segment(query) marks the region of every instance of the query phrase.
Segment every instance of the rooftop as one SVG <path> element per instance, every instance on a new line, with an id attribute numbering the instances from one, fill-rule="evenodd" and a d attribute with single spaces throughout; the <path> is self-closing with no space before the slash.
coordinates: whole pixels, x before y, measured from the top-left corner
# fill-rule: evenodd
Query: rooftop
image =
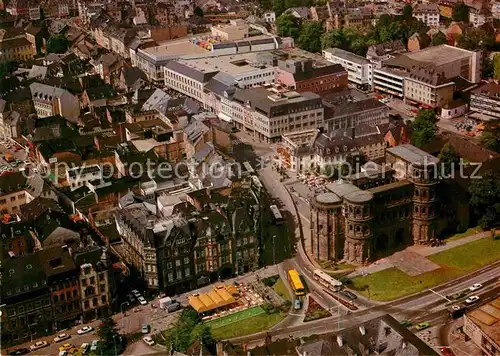
<path id="1" fill-rule="evenodd" d="M 480 95 L 485 95 L 489 97 L 494 97 L 500 99 L 500 84 L 497 84 L 493 82 L 486 84 L 477 88 L 472 91 L 472 93 Z"/>
<path id="2" fill-rule="evenodd" d="M 369 62 L 365 57 L 360 56 L 348 51 L 338 48 L 327 48 L 329 49 L 324 49 L 323 52 L 326 52 L 331 54 L 337 57 L 359 64 L 370 64 L 370 60 Z"/>
<path id="3" fill-rule="evenodd" d="M 402 159 L 411 164 L 415 163 L 422 164 L 435 164 L 439 163 L 439 159 L 414 146 L 409 144 L 407 144 L 389 148 L 386 151 Z"/>
<path id="4" fill-rule="evenodd" d="M 467 315 L 483 332 L 497 344 L 500 344 L 500 296 L 494 300 L 486 304 L 485 304 L 469 313 Z"/>

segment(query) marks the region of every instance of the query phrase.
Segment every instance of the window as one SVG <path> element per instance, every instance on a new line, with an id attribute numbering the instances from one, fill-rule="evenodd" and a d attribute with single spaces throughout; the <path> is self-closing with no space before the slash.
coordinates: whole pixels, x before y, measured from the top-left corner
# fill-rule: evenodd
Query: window
<path id="1" fill-rule="evenodd" d="M 191 268 L 187 267 L 185 269 L 185 274 L 186 278 L 188 276 L 190 276 L 190 269 Z"/>
<path id="2" fill-rule="evenodd" d="M 98 304 L 98 299 L 94 297 L 92 301 L 93 306 L 96 307 Z"/>
<path id="3" fill-rule="evenodd" d="M 180 260 L 176 260 L 176 267 L 179 267 L 181 265 L 181 261 Z"/>
<path id="4" fill-rule="evenodd" d="M 13 202 L 17 199 L 14 197 L 12 197 L 10 198 L 11 202 Z"/>
<path id="5" fill-rule="evenodd" d="M 96 281 L 95 277 L 91 277 L 90 280 L 90 284 L 95 284 L 95 280 Z"/>
<path id="6" fill-rule="evenodd" d="M 190 258 L 186 257 L 184 259 L 184 264 L 189 264 L 189 259 Z"/>
<path id="7" fill-rule="evenodd" d="M 102 296 L 101 297 L 101 301 L 103 304 L 107 303 L 107 299 L 105 295 L 104 295 Z"/>
<path id="8" fill-rule="evenodd" d="M 91 308 L 90 307 L 90 305 L 89 301 L 85 301 L 84 304 L 84 310 Z"/>

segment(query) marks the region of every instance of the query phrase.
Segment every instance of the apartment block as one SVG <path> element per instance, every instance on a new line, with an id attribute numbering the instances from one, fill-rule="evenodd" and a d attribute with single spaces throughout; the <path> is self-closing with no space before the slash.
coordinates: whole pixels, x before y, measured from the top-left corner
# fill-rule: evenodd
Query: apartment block
<path id="1" fill-rule="evenodd" d="M 453 100 L 454 85 L 453 81 L 445 77 L 444 73 L 435 72 L 434 70 L 419 69 L 411 72 L 409 76 L 405 79 L 404 93 L 406 102 L 413 104 L 421 104 L 423 107 L 432 108 L 442 107 L 449 103 Z"/>
<path id="2" fill-rule="evenodd" d="M 438 4 L 434 3 L 423 3 L 416 5 L 413 9 L 413 17 L 414 17 L 423 22 L 428 26 L 439 26 L 440 16 L 440 9 Z"/>
<path id="3" fill-rule="evenodd" d="M 348 71 L 348 80 L 360 87 L 368 89 L 372 84 L 372 64 L 365 58 L 344 50 L 337 48 L 323 49 L 323 54 L 324 58 L 333 63 L 342 65 Z"/>

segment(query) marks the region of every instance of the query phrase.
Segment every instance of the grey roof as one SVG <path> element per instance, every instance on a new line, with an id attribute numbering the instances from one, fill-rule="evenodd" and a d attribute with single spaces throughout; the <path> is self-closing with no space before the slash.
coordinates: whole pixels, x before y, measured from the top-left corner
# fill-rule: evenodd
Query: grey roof
<path id="1" fill-rule="evenodd" d="M 125 81 L 126 86 L 129 87 L 133 86 L 137 81 L 141 79 L 145 81 L 147 81 L 147 77 L 145 73 L 139 68 L 137 67 L 127 67 L 122 69 L 122 73 Z"/>
<path id="2" fill-rule="evenodd" d="M 447 78 L 446 77 L 444 72 L 440 73 L 435 72 L 433 69 L 418 68 L 411 71 L 409 76 L 406 78 L 416 81 L 431 85 L 432 86 L 438 86 L 446 84 L 452 84 L 452 80 Z"/>
<path id="3" fill-rule="evenodd" d="M 357 192 L 353 192 L 348 194 L 344 196 L 345 199 L 353 203 L 364 203 L 369 201 L 373 199 L 373 195 L 371 192 L 367 191 L 361 191 Z"/>
<path id="4" fill-rule="evenodd" d="M 178 61 L 173 60 L 168 62 L 165 66 L 166 68 L 197 81 L 202 83 L 206 83 L 210 79 L 219 71 L 206 72 L 196 69 Z"/>
<path id="5" fill-rule="evenodd" d="M 232 42 L 226 42 L 222 43 L 217 43 L 212 45 L 212 47 L 215 51 L 215 49 L 234 48 L 237 47 L 236 43 Z"/>
<path id="6" fill-rule="evenodd" d="M 271 38 L 266 38 L 262 39 L 252 40 L 250 42 L 252 45 L 265 44 L 273 43 L 275 41 Z"/>
<path id="7" fill-rule="evenodd" d="M 431 13 L 432 14 L 437 14 L 440 12 L 438 4 L 434 3 L 421 3 L 423 4 L 418 4 L 414 7 L 413 12 L 414 16 L 416 14 L 427 14 Z"/>
<path id="8" fill-rule="evenodd" d="M 285 13 L 290 13 L 295 12 L 303 19 L 307 19 L 310 15 L 310 9 L 307 7 L 293 7 L 295 8 L 290 8 L 285 11 Z"/>
<path id="9" fill-rule="evenodd" d="M 59 98 L 66 93 L 72 95 L 64 89 L 43 84 L 35 82 L 30 85 L 30 89 L 33 99 L 38 98 L 45 100 L 51 100 L 54 98 Z"/>
<path id="10" fill-rule="evenodd" d="M 387 153 L 388 152 L 398 157 L 399 157 L 409 163 L 428 164 L 439 163 L 439 159 L 416 147 L 410 144 L 404 144 L 406 145 L 401 145 L 393 147 L 387 149 Z"/>
<path id="11" fill-rule="evenodd" d="M 152 95 L 148 98 L 144 104 L 143 103 L 142 110 L 146 111 L 158 109 L 158 110 L 162 110 L 162 108 L 165 108 L 165 112 L 168 106 L 168 102 L 171 98 L 172 97 L 165 92 L 160 89 L 156 89 Z"/>
<path id="12" fill-rule="evenodd" d="M 342 104 L 334 106 L 332 113 L 332 117 L 328 117 L 327 118 L 325 114 L 325 120 L 333 118 L 341 117 L 347 115 L 352 115 L 358 112 L 361 112 L 373 110 L 384 110 L 389 111 L 389 108 L 384 104 L 373 98 L 369 98 L 362 100 L 353 102 L 349 102 Z M 327 107 L 332 105 L 326 104 Z"/>
<path id="13" fill-rule="evenodd" d="M 226 91 L 230 88 L 234 88 L 237 83 L 234 77 L 224 72 L 218 72 L 214 77 L 209 80 L 205 86 L 205 89 L 218 95 L 223 96 L 225 91 Z"/>
<path id="14" fill-rule="evenodd" d="M 205 143 L 205 144 L 200 151 L 196 152 L 193 157 L 194 160 L 199 163 L 204 161 L 214 150 L 214 146 L 208 143 Z"/>
<path id="15" fill-rule="evenodd" d="M 189 141 L 194 142 L 200 137 L 210 130 L 204 123 L 198 120 L 194 119 L 188 124 L 188 126 L 184 128 L 184 132 L 187 137 Z"/>
<path id="16" fill-rule="evenodd" d="M 352 62 L 359 64 L 370 64 L 370 62 L 365 58 L 348 51 L 338 48 L 329 48 L 324 50 L 325 52 L 330 53 L 335 56 L 346 60 Z"/>
<path id="17" fill-rule="evenodd" d="M 333 193 L 328 192 L 326 193 L 322 193 L 315 197 L 316 202 L 320 203 L 321 204 L 330 204 L 339 203 L 342 201 L 337 195 Z"/>
<path id="18" fill-rule="evenodd" d="M 43 79 L 45 78 L 47 73 L 48 67 L 33 65 L 28 75 L 28 78 L 38 78 Z"/>
<path id="19" fill-rule="evenodd" d="M 352 193 L 359 192 L 357 193 L 362 192 L 362 190 L 353 184 L 342 181 L 338 181 L 340 182 L 335 182 L 327 185 L 326 188 L 339 197 L 342 198 L 347 195 Z"/>

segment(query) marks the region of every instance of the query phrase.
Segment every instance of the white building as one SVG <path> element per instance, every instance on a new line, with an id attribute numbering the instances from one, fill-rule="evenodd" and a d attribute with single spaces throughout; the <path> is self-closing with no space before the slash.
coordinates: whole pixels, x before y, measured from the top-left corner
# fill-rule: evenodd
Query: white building
<path id="1" fill-rule="evenodd" d="M 268 23 L 275 23 L 276 21 L 276 16 L 275 12 L 271 11 L 269 12 L 265 12 L 263 16 L 264 21 Z"/>
<path id="2" fill-rule="evenodd" d="M 66 178 L 70 187 L 71 191 L 75 190 L 85 185 L 89 182 L 97 180 L 102 180 L 102 171 L 99 165 L 91 165 L 87 166 L 77 167 L 66 169 Z"/>
<path id="3" fill-rule="evenodd" d="M 56 115 L 60 115 L 73 122 L 77 122 L 80 114 L 80 109 L 79 100 L 67 90 L 35 82 L 30 85 L 30 87 L 33 103 L 38 116 L 42 118 Z"/>
<path id="4" fill-rule="evenodd" d="M 373 68 L 373 89 L 376 91 L 385 93 L 402 99 L 404 96 L 404 80 L 409 74 L 407 71 L 403 70 L 388 68 Z"/>
<path id="5" fill-rule="evenodd" d="M 323 57 L 333 63 L 341 64 L 348 72 L 348 80 L 360 87 L 372 86 L 372 63 L 365 58 L 350 52 L 337 48 L 331 48 L 323 50 Z"/>
<path id="6" fill-rule="evenodd" d="M 423 22 L 428 26 L 439 26 L 440 18 L 440 12 L 439 7 L 437 3 L 423 3 L 415 6 L 413 10 L 413 17 L 414 17 Z"/>

